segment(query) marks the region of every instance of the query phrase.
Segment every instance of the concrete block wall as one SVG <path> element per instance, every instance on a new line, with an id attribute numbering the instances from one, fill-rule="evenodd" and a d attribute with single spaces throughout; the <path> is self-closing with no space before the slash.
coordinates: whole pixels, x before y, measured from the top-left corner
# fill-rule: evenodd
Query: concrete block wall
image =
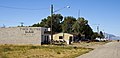
<path id="1" fill-rule="evenodd" d="M 44 32 L 40 29 L 43 27 L 13 27 L 9 28 L 0 28 L 0 44 L 36 44 L 40 45 L 41 43 L 41 31 Z"/>

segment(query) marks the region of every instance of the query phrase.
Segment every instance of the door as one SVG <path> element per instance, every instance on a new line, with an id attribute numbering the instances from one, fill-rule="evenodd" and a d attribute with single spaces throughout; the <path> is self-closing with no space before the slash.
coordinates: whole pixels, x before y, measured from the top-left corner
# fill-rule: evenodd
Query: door
<path id="1" fill-rule="evenodd" d="M 73 37 L 71 35 L 69 38 L 69 44 L 71 44 L 72 40 Z"/>

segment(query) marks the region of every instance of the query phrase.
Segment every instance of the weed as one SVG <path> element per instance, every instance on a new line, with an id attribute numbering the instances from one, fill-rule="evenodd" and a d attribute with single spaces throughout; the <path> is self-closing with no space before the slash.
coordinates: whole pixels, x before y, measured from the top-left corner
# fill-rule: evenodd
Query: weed
<path id="1" fill-rule="evenodd" d="M 36 49 L 38 47 L 36 46 L 31 46 L 30 49 Z"/>
<path id="2" fill-rule="evenodd" d="M 2 56 L 0 57 L 2 58 L 9 58 L 5 55 L 4 55 Z"/>
<path id="3" fill-rule="evenodd" d="M 12 51 L 12 49 L 8 47 L 6 47 L 2 50 L 5 51 L 3 52 Z"/>
<path id="4" fill-rule="evenodd" d="M 61 54 L 58 50 L 57 54 Z"/>

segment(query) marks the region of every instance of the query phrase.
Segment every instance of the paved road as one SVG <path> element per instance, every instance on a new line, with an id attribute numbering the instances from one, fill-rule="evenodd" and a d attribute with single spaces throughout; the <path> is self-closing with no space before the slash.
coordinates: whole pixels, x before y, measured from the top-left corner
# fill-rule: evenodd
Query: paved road
<path id="1" fill-rule="evenodd" d="M 98 48 L 97 48 L 94 50 L 86 54 L 82 55 L 76 58 L 120 58 L 120 42 L 111 42 L 109 43 L 108 43 Z"/>

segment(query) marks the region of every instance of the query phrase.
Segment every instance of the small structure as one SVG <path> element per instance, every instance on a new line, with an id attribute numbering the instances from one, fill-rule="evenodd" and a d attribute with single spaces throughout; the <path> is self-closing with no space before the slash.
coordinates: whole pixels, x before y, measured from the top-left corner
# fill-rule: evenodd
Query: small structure
<path id="1" fill-rule="evenodd" d="M 56 41 L 64 41 L 68 43 L 66 44 L 71 44 L 73 41 L 73 35 L 68 33 L 56 33 L 58 34 L 53 34 L 53 40 Z"/>

